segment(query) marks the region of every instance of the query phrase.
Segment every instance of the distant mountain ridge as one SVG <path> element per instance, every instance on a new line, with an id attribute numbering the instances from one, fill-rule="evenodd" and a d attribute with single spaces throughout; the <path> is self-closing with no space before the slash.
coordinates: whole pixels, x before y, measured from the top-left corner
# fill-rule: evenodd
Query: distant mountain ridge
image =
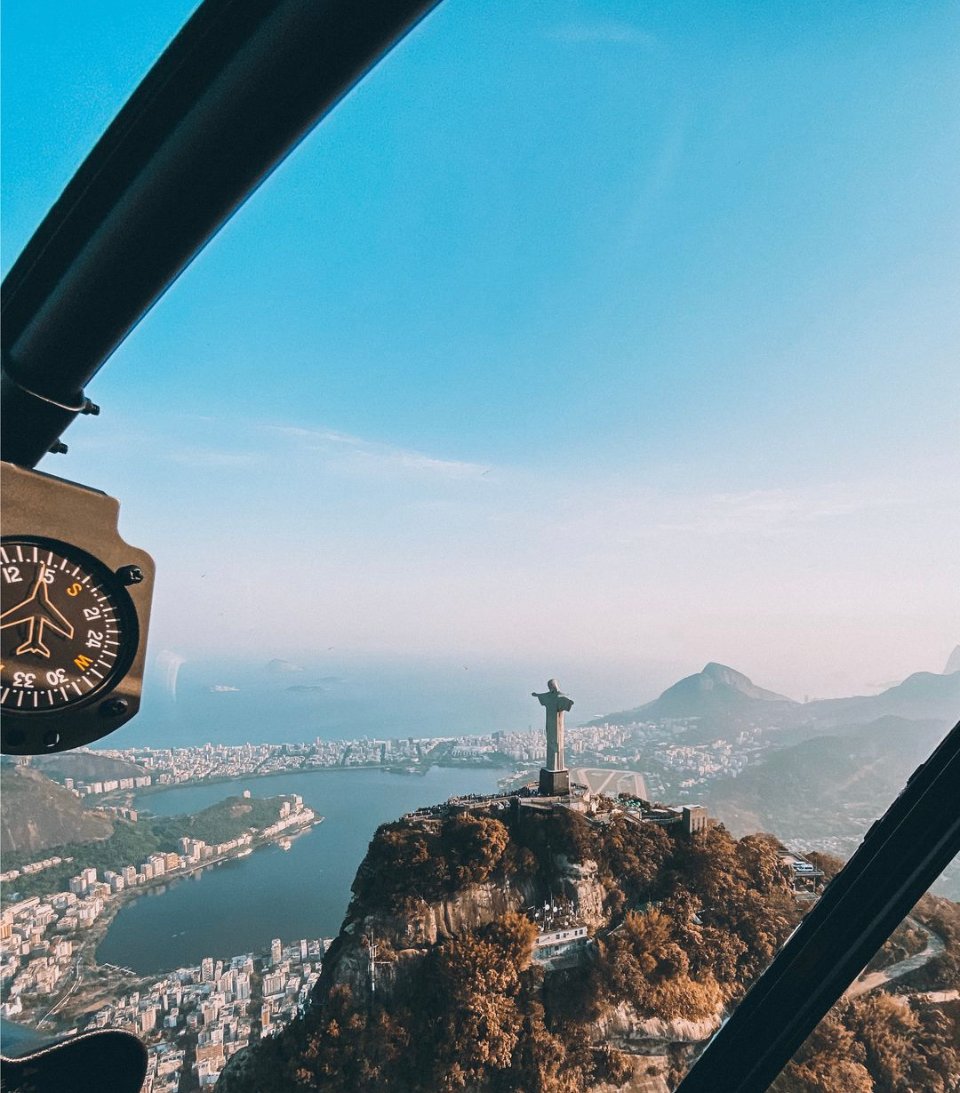
<path id="1" fill-rule="evenodd" d="M 804 837 L 863 836 L 870 822 L 883 812 L 920 762 L 924 761 L 943 736 L 943 722 L 935 720 L 910 720 L 888 715 L 869 723 L 837 725 L 831 732 L 767 751 L 758 761 L 734 777 L 726 776 L 711 782 L 706 794 L 710 810 L 737 835 L 760 827 L 788 840 L 802 831 Z"/>
<path id="2" fill-rule="evenodd" d="M 623 724 L 678 718 L 699 718 L 705 728 L 729 728 L 732 724 L 747 723 L 787 726 L 816 723 L 823 726 L 861 724 L 890 716 L 914 720 L 956 720 L 960 715 L 960 670 L 947 675 L 918 671 L 902 682 L 876 695 L 820 700 L 802 704 L 784 696 L 757 686 L 745 675 L 729 667 L 711 662 L 699 673 L 686 677 L 664 691 L 657 699 L 634 708 L 604 715 L 589 721 L 590 726 L 605 723 Z"/>
<path id="3" fill-rule="evenodd" d="M 960 717 L 960 670 L 947 675 L 925 672 L 914 673 L 902 682 L 876 695 L 822 700 L 809 703 L 802 707 L 805 717 L 823 723 L 852 723 L 870 721 L 883 717 L 891 716 L 919 720 L 931 719 L 955 720 Z"/>
<path id="4" fill-rule="evenodd" d="M 85 781 L 89 782 L 142 776 L 150 773 L 146 768 L 135 763 L 103 754 L 88 749 L 32 757 L 30 765 L 55 781 L 61 782 L 68 777 L 76 781 Z"/>
<path id="5" fill-rule="evenodd" d="M 711 661 L 700 672 L 682 679 L 663 692 L 657 699 L 635 708 L 610 714 L 593 720 L 589 724 L 614 723 L 628 723 L 636 721 L 653 721 L 671 718 L 698 718 L 724 722 L 742 719 L 762 708 L 765 714 L 775 715 L 790 710 L 801 705 L 788 697 L 755 685 L 749 677 L 727 666 Z"/>

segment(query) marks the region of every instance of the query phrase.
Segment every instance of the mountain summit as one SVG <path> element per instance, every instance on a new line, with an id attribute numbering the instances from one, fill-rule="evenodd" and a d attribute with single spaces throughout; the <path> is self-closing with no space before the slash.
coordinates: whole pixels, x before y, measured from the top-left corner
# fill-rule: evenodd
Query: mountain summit
<path id="1" fill-rule="evenodd" d="M 349 1093 L 504 1093 L 605 1093 L 671 1089 L 702 1041 L 709 1037 L 802 916 L 772 838 L 758 834 L 737 842 L 722 828 L 709 827 L 694 838 L 627 813 L 611 798 L 597 797 L 584 813 L 513 796 L 436 806 L 379 827 L 353 884 L 353 899 L 338 937 L 324 956 L 321 977 L 306 1008 L 280 1032 L 232 1058 L 218 1081 L 217 1093 L 283 1093 L 295 1089 Z"/>
<path id="2" fill-rule="evenodd" d="M 699 680 L 704 681 L 699 685 L 706 690 L 711 689 L 711 684 L 729 687 L 748 698 L 764 701 L 792 702 L 792 700 L 784 696 L 757 686 L 745 675 L 727 666 L 710 661 L 698 675 L 688 677 L 669 690 L 674 690 L 688 680 Z M 671 692 L 667 691 L 661 698 Z"/>
<path id="3" fill-rule="evenodd" d="M 918 672 L 909 676 L 903 682 L 876 695 L 822 700 L 810 703 L 803 708 L 805 716 L 825 724 L 864 723 L 881 717 L 892 716 L 910 719 L 933 719 L 953 722 L 960 711 L 960 672 L 943 675 L 927 672 Z"/>
<path id="4" fill-rule="evenodd" d="M 695 718 L 708 719 L 712 722 L 745 719 L 762 707 L 764 715 L 794 708 L 798 704 L 784 696 L 757 686 L 745 675 L 727 666 L 711 661 L 698 673 L 684 678 L 666 690 L 655 700 L 633 709 L 610 714 L 593 722 L 628 723 L 634 721 L 653 721 L 668 718 Z"/>
<path id="5" fill-rule="evenodd" d="M 919 672 L 877 695 L 818 700 L 800 704 L 784 696 L 757 686 L 745 675 L 727 666 L 711 662 L 699 673 L 686 677 L 667 689 L 655 700 L 634 708 L 604 715 L 587 724 L 651 722 L 669 719 L 700 719 L 689 740 L 694 743 L 701 737 L 747 725 L 818 727 L 820 731 L 830 727 L 863 725 L 883 717 L 892 716 L 909 720 L 954 720 L 960 707 L 960 670 L 947 675 Z"/>

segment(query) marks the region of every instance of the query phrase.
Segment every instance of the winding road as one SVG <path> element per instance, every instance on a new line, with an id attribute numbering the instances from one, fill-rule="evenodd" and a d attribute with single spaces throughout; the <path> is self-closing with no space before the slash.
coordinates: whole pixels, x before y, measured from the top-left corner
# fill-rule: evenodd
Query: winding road
<path id="1" fill-rule="evenodd" d="M 909 917 L 905 920 L 916 929 L 923 931 L 927 936 L 927 945 L 921 952 L 887 967 L 861 976 L 848 988 L 843 997 L 847 999 L 854 998 L 884 986 L 888 983 L 921 967 L 945 951 L 945 941 L 928 927 Z M 942 995 L 957 996 L 958 991 L 932 992 L 931 999 L 932 1000 L 949 1000 L 938 997 Z M 939 996 L 934 999 L 932 994 Z"/>

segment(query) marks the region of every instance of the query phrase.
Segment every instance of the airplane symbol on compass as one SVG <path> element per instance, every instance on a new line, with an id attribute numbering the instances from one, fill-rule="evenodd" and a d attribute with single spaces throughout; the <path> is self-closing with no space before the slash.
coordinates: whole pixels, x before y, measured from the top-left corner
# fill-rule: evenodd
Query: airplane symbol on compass
<path id="1" fill-rule="evenodd" d="M 74 637 L 74 627 L 64 615 L 50 601 L 45 576 L 46 566 L 41 564 L 33 589 L 25 599 L 0 615 L 0 629 L 26 624 L 28 628 L 26 639 L 15 651 L 15 656 L 31 652 L 50 659 L 51 653 L 43 641 L 44 627 L 48 627 L 68 640 Z"/>

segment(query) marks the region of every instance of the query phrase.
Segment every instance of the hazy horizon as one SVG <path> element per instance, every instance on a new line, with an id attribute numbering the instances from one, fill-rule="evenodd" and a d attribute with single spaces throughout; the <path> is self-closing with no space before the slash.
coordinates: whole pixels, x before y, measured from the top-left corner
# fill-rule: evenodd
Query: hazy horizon
<path id="1" fill-rule="evenodd" d="M 655 699 L 667 687 L 702 667 L 673 669 L 667 664 L 579 664 L 566 659 L 524 660 L 327 653 L 274 664 L 224 656 L 189 659 L 165 649 L 152 658 L 147 673 L 142 711 L 133 722 L 96 745 L 106 749 L 140 746 L 193 746 L 205 743 L 289 742 L 336 739 L 454 736 L 543 729 L 541 709 L 529 692 L 544 686 L 548 676 L 558 676 L 562 687 L 576 702 L 567 723 L 575 725 Z M 900 681 L 889 680 L 859 689 L 840 688 L 836 694 L 782 691 L 798 701 L 874 693 Z M 770 687 L 770 681 L 746 672 L 757 685 Z"/>
<path id="2" fill-rule="evenodd" d="M 960 73 L 952 47 L 960 22 L 957 6 L 838 8 L 591 3 L 488 10 L 469 0 L 447 0 L 374 70 L 251 199 L 141 323 L 87 390 L 104 411 L 68 430 L 69 456 L 45 458 L 40 469 L 103 489 L 121 499 L 121 534 L 156 557 L 158 572 L 149 659 L 167 650 L 191 663 L 228 655 L 256 668 L 274 657 L 456 663 L 517 694 L 488 700 L 509 707 L 553 674 L 591 715 L 640 703 L 716 660 L 793 699 L 872 693 L 919 670 L 940 671 L 960 637 L 960 482 L 957 267 L 960 250 Z M 3 265 L 6 270 L 93 143 L 194 6 L 187 0 L 147 7 L 106 0 L 75 6 L 39 1 L 3 7 Z"/>

